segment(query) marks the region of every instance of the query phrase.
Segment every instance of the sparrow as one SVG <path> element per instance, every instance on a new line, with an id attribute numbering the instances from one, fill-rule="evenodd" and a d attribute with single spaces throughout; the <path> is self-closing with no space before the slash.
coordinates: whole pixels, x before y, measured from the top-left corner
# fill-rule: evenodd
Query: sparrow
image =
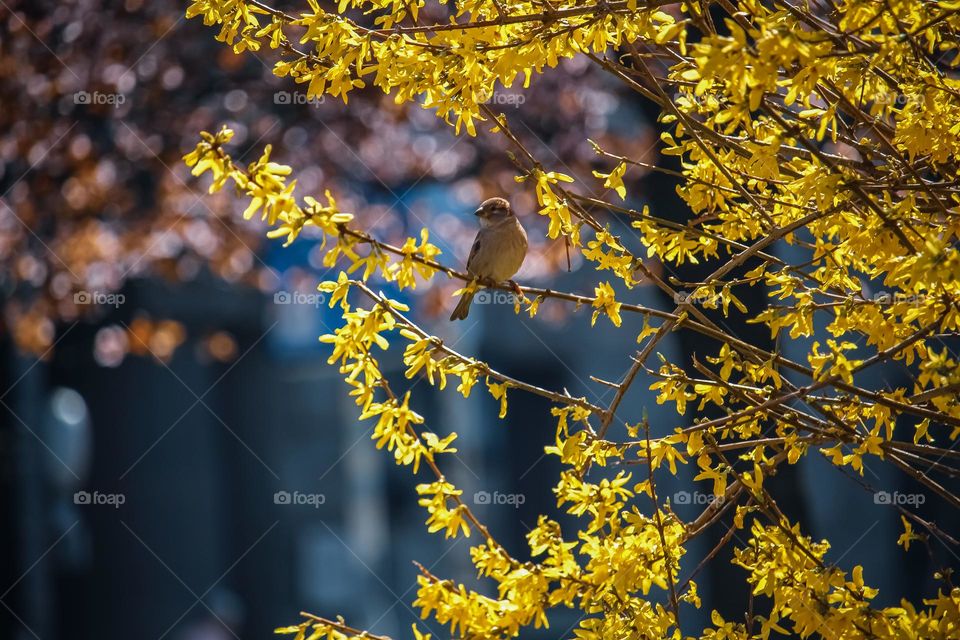
<path id="1" fill-rule="evenodd" d="M 467 260 L 466 269 L 471 275 L 480 280 L 495 283 L 510 281 L 514 288 L 519 288 L 510 279 L 521 267 L 525 258 L 528 246 L 527 234 L 505 198 L 495 197 L 483 202 L 475 212 L 480 222 L 480 228 Z M 475 292 L 465 292 L 451 315 L 450 320 L 461 320 L 467 317 Z"/>

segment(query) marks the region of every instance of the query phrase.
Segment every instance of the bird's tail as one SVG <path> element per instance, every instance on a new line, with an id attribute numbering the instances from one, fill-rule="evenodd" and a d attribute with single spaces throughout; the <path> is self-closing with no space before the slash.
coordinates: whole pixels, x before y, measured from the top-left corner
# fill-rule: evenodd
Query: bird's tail
<path id="1" fill-rule="evenodd" d="M 474 292 L 465 292 L 461 297 L 459 302 L 450 317 L 450 321 L 457 320 L 462 320 L 467 318 L 473 298 L 475 294 Z"/>

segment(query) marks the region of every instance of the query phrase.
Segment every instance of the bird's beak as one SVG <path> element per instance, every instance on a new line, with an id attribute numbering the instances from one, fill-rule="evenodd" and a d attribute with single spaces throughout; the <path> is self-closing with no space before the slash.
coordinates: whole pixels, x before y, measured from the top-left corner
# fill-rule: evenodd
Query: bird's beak
<path id="1" fill-rule="evenodd" d="M 474 213 L 475 216 L 479 217 L 481 216 L 483 212 L 483 208 L 481 207 L 482 208 L 478 208 Z"/>

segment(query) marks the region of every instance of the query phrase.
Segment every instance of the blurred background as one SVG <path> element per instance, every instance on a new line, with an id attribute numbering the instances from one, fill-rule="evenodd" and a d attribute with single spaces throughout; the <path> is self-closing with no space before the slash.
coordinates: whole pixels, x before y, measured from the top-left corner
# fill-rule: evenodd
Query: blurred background
<path id="1" fill-rule="evenodd" d="M 488 134 L 460 139 L 430 112 L 368 90 L 352 94 L 349 108 L 334 100 L 307 101 L 300 88 L 272 76 L 270 51 L 235 55 L 197 20 L 185 21 L 182 1 L 0 1 L 0 423 L 0 638 L 169 638 L 199 640 L 266 637 L 305 610 L 379 633 L 405 638 L 414 619 L 416 559 L 435 574 L 490 590 L 473 578 L 466 541 L 426 534 L 411 474 L 376 449 L 317 337 L 337 326 L 338 314 L 326 308 L 315 284 L 336 274 L 323 267 L 318 243 L 305 236 L 288 249 L 264 240 L 264 226 L 241 221 L 245 203 L 227 190 L 210 197 L 180 161 L 204 129 L 233 128 L 235 160 L 251 163 L 271 143 L 275 160 L 294 167 L 301 195 L 329 189 L 360 224 L 390 242 L 429 227 L 448 264 L 463 265 L 477 227 L 471 213 L 486 196 L 508 195 L 533 240 L 520 282 L 574 291 L 592 291 L 595 276 L 575 257 L 568 273 L 563 244 L 546 241 L 531 189 L 516 182 L 501 139 Z M 552 491 L 560 467 L 542 451 L 555 437 L 549 404 L 514 391 L 507 419 L 497 420 L 498 403 L 478 389 L 468 400 L 395 375 L 400 390 L 416 388 L 414 404 L 435 433 L 459 432 L 458 451 L 443 470 L 462 489 L 494 533 L 517 557 L 528 557 L 524 536 L 541 512 L 559 519 L 572 537 L 576 521 L 557 511 Z M 511 375 L 608 405 L 614 391 L 589 377 L 619 381 L 628 369 L 637 318 L 616 331 L 602 321 L 590 332 L 588 312 L 548 302 L 534 321 L 503 304 L 476 305 L 467 322 L 448 323 L 456 283 L 439 279 L 417 289 L 413 317 L 462 352 L 475 354 Z M 847 568 L 864 563 L 867 582 L 881 588 L 880 605 L 931 592 L 934 571 L 957 561 L 939 542 L 908 556 L 896 546 L 900 516 L 870 491 L 923 493 L 876 463 L 854 482 L 814 454 L 776 477 L 773 491 L 786 512 L 835 544 L 830 560 Z M 652 107 L 579 59 L 535 80 L 530 90 L 504 89 L 490 99 L 545 165 L 577 177 L 589 196 L 605 197 L 588 137 L 610 151 L 677 168 L 657 153 L 658 127 Z M 740 621 L 748 603 L 742 575 L 725 552 L 697 578 L 705 606 L 687 629 L 702 629 L 713 607 Z M 630 170 L 630 204 L 679 221 L 689 217 L 670 180 Z M 655 437 L 690 420 L 657 403 L 642 378 L 624 403 L 623 415 L 648 414 Z M 685 518 L 706 507 L 688 464 L 658 487 Z M 676 333 L 661 343 L 660 354 L 677 362 L 716 348 L 692 336 Z M 727 529 L 723 524 L 692 546 L 681 577 L 687 576 Z M 548 629 L 522 637 L 568 637 L 579 615 L 557 610 Z M 618 296 L 640 304 L 672 309 L 672 302 L 651 286 Z M 725 322 L 742 338 L 772 349 L 770 335 L 734 317 Z M 956 532 L 957 517 L 925 498 L 919 512 Z M 715 264 L 677 269 L 650 265 L 687 282 L 703 277 Z M 903 384 L 906 372 L 892 368 L 874 371 L 873 385 Z M 807 343 L 779 343 L 792 358 L 804 357 Z M 752 311 L 762 307 L 765 292 L 755 288 L 745 300 Z M 636 239 L 631 228 L 611 219 L 617 234 Z M 420 627 L 444 638 L 446 630 L 430 621 Z M 403 371 L 395 353 L 386 358 L 394 375 Z"/>

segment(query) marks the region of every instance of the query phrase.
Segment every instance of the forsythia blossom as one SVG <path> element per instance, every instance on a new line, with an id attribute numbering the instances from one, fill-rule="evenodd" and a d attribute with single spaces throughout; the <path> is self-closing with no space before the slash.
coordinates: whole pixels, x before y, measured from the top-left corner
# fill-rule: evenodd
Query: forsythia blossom
<path id="1" fill-rule="evenodd" d="M 197 147 L 183 158 L 197 176 L 209 174 L 211 193 L 231 183 L 248 201 L 245 217 L 259 214 L 288 245 L 309 225 L 322 235 L 325 265 L 338 268 L 336 278 L 319 285 L 342 314 L 343 324 L 322 338 L 366 421 L 373 422 L 373 441 L 414 472 L 433 476 L 416 488 L 428 528 L 449 537 L 479 535 L 470 560 L 492 588 L 484 593 L 421 571 L 415 605 L 463 638 L 516 638 L 527 626 L 546 627 L 552 607 L 577 608 L 583 615 L 573 633 L 581 640 L 649 638 L 766 639 L 775 634 L 847 639 L 960 637 L 960 591 L 945 577 L 936 592 L 880 608 L 861 565 L 845 570 L 825 561 L 830 542 L 813 538 L 779 511 L 764 480 L 813 452 L 861 476 L 867 459 L 890 462 L 956 509 L 960 501 L 927 475 L 947 469 L 960 431 L 960 361 L 936 341 L 960 330 L 960 201 L 956 194 L 960 151 L 959 2 L 840 0 L 828 3 L 690 2 L 663 7 L 634 0 L 471 0 L 431 3 L 426 0 L 342 0 L 326 9 L 314 0 L 295 15 L 252 0 L 191 0 L 186 14 L 218 29 L 216 37 L 237 52 L 276 49 L 275 74 L 304 86 L 310 99 L 326 94 L 345 101 L 355 89 L 372 85 L 402 102 L 418 101 L 461 133 L 474 137 L 481 124 L 519 149 L 517 183 L 533 192 L 550 239 L 563 238 L 597 272 L 591 295 L 540 290 L 524 302 L 532 318 L 546 300 L 606 317 L 624 333 L 623 313 L 644 314 L 643 329 L 623 339 L 641 345 L 608 407 L 515 379 L 458 352 L 409 320 L 406 306 L 369 288 L 378 279 L 408 290 L 442 272 L 470 284 L 470 276 L 446 267 L 427 229 L 395 246 L 361 228 L 328 191 L 322 200 L 298 194 L 292 168 L 271 160 L 270 146 L 248 167 L 237 167 L 227 150 L 232 131 L 203 132 Z M 542 515 L 527 536 L 533 560 L 520 561 L 499 543 L 442 473 L 441 460 L 455 454 L 456 433 L 427 432 L 411 393 L 395 394 L 378 358 L 393 342 L 401 342 L 405 372 L 443 390 L 451 378 L 464 398 L 479 381 L 485 384 L 500 418 L 508 418 L 508 393 L 533 393 L 551 400 L 556 432 L 544 436 L 545 450 L 564 466 L 554 490 L 558 506 L 579 519 L 574 531 Z M 592 145 L 602 166 L 593 175 L 618 198 L 584 196 L 589 188 L 530 153 L 486 102 L 496 86 L 527 86 L 535 74 L 560 72 L 561 59 L 579 57 L 661 108 L 661 153 L 680 159 L 674 171 Z M 701 605 L 688 556 L 688 545 L 722 517 L 730 522 L 735 564 L 762 606 L 744 623 L 712 612 L 707 629 L 680 629 L 683 609 Z M 684 220 L 631 208 L 631 179 L 643 169 L 672 175 L 690 211 Z M 696 419 L 658 426 L 619 415 L 620 400 L 639 375 L 652 375 L 658 401 Z M 687 463 L 716 500 L 691 521 L 682 520 L 655 480 Z M 765 326 L 773 337 L 818 338 L 797 360 L 738 339 L 704 312 L 714 310 Z M 692 363 L 669 362 L 654 347 L 671 330 L 694 331 L 712 342 Z M 277 631 L 303 639 L 375 637 L 343 623 L 314 617 Z M 649 257 L 670 265 L 710 263 L 714 271 L 687 291 L 647 267 Z M 912 380 L 900 387 L 864 388 L 862 370 L 892 362 L 907 368 Z M 906 509 L 899 543 L 905 553 L 943 532 Z M 646 309 L 628 296 L 641 281 L 657 286 L 675 302 L 667 310 Z M 740 300 L 748 287 L 764 287 L 770 306 L 751 310 Z M 775 243 L 795 245 L 806 257 L 793 263 L 775 254 Z M 905 441 L 894 437 L 898 421 L 912 431 Z"/>

